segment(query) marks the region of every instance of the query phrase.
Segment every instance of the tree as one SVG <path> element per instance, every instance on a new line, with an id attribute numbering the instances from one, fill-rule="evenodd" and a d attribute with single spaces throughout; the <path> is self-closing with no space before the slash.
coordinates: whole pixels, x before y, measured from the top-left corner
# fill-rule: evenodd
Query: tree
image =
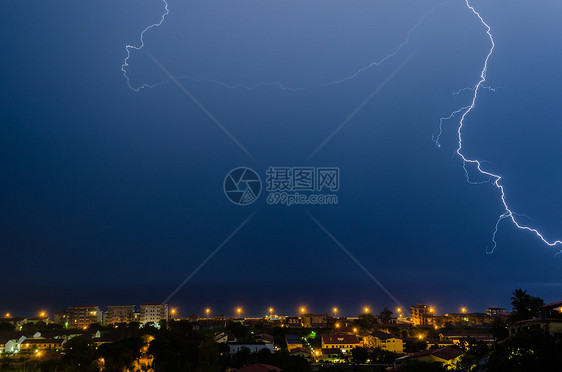
<path id="1" fill-rule="evenodd" d="M 509 332 L 507 327 L 505 323 L 500 319 L 496 318 L 490 326 L 489 329 L 490 333 L 494 338 L 496 341 L 500 341 L 508 337 L 509 336 Z"/>
<path id="2" fill-rule="evenodd" d="M 107 372 L 120 372 L 130 367 L 134 361 L 140 357 L 141 353 L 141 349 L 144 345 L 144 341 L 138 337 L 134 337 L 115 342 L 103 344 L 98 348 L 97 353 L 98 356 L 104 358 Z"/>
<path id="3" fill-rule="evenodd" d="M 367 313 L 368 314 L 363 314 L 359 315 L 358 320 L 359 325 L 363 328 L 366 329 L 370 329 L 374 328 L 377 324 L 377 320 L 373 314 Z"/>
<path id="4" fill-rule="evenodd" d="M 356 347 L 351 350 L 353 364 L 365 364 L 369 356 L 369 354 L 365 348 L 360 347 Z"/>
<path id="5" fill-rule="evenodd" d="M 469 337 L 460 340 L 459 344 L 458 346 L 465 352 L 457 364 L 456 370 L 460 371 L 467 372 L 478 370 L 481 361 L 487 356 L 489 352 L 489 348 L 487 344 L 481 341 L 475 340 Z"/>
<path id="6" fill-rule="evenodd" d="M 390 323 L 392 318 L 393 312 L 387 308 L 385 307 L 383 311 L 379 314 L 379 318 L 380 318 L 382 323 Z"/>
<path id="7" fill-rule="evenodd" d="M 208 336 L 202 343 L 200 347 L 200 353 L 198 365 L 197 372 L 220 372 L 221 368 L 219 358 L 219 348 L 215 342 L 214 338 Z"/>
<path id="8" fill-rule="evenodd" d="M 532 296 L 528 294 L 526 290 L 519 289 L 515 289 L 511 298 L 511 303 L 513 307 L 513 312 L 511 318 L 514 322 L 522 320 L 530 319 L 538 316 L 539 314 L 540 307 L 544 305 L 544 300 L 541 298 Z"/>
<path id="9" fill-rule="evenodd" d="M 5 322 L 1 322 L 3 323 L 0 323 L 0 332 L 10 332 L 15 331 L 15 327 L 13 324 Z"/>
<path id="10" fill-rule="evenodd" d="M 522 331 L 507 339 L 503 342 L 495 345 L 487 364 L 487 368 L 489 372 L 501 372 L 505 371 L 516 372 L 536 371 L 557 372 L 561 370 L 562 360 L 562 340 L 553 337 L 541 329 L 531 329 L 533 330 Z"/>

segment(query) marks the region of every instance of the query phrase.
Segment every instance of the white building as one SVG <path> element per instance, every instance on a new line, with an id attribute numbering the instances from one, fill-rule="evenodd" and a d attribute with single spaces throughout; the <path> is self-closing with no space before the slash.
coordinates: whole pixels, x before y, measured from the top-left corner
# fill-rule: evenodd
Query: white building
<path id="1" fill-rule="evenodd" d="M 139 320 L 142 326 L 149 323 L 159 324 L 161 320 L 168 321 L 169 310 L 167 304 L 157 303 L 148 303 L 140 305 L 140 318 Z"/>

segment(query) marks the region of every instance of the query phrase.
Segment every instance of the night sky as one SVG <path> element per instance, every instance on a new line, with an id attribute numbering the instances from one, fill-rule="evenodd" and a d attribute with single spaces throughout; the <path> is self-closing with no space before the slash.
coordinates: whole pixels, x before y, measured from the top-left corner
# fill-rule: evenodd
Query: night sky
<path id="1" fill-rule="evenodd" d="M 161 1 L 44 2 L 23 0 L 2 3 L 0 74 L 0 177 L 0 312 L 31 314 L 42 308 L 54 312 L 74 304 L 113 305 L 162 301 L 252 213 L 256 213 L 169 302 L 186 314 L 209 307 L 229 316 L 236 306 L 243 306 L 247 315 L 262 315 L 270 305 L 282 312 L 294 312 L 302 304 L 316 312 L 328 312 L 334 305 L 350 316 L 367 304 L 377 311 L 396 305 L 309 217 L 309 212 L 406 307 L 416 303 L 430 303 L 442 314 L 465 306 L 472 312 L 491 306 L 508 307 L 512 289 L 522 287 L 550 302 L 562 300 L 561 246 L 550 248 L 531 233 L 519 230 L 505 219 L 500 225 L 495 253 L 487 254 L 497 218 L 503 212 L 498 190 L 489 184 L 467 184 L 460 159 L 456 156 L 458 118 L 445 122 L 440 149 L 431 139 L 442 117 L 471 102 L 471 91 L 453 92 L 476 84 L 490 45 L 486 30 L 462 0 L 441 3 L 433 0 L 281 1 L 169 0 L 170 14 L 162 25 L 145 33 L 146 49 L 256 157 L 251 160 L 173 81 L 134 93 L 120 71 L 128 44 L 138 45 L 141 29 L 159 20 L 164 8 Z M 463 132 L 464 150 L 469 156 L 487 161 L 483 167 L 502 175 L 508 201 L 514 211 L 526 215 L 521 221 L 539 229 L 550 240 L 562 239 L 562 124 L 559 113 L 562 84 L 562 4 L 559 0 L 472 2 L 491 28 L 497 45 L 489 63 L 487 83 L 496 91 L 482 90 Z M 264 190 L 258 201 L 245 207 L 232 204 L 223 193 L 223 179 L 232 168 L 251 167 L 264 179 L 269 166 L 340 167 L 338 205 L 296 206 L 266 205 Z M 132 52 L 127 71 L 133 86 L 163 82 L 168 76 L 143 52 Z M 306 158 L 402 63 L 412 58 L 309 162 Z M 396 55 L 344 82 L 325 85 L 348 76 L 395 51 L 419 20 L 431 10 Z M 277 82 L 296 91 L 265 84 L 252 89 L 224 85 L 255 85 L 261 82 Z"/>

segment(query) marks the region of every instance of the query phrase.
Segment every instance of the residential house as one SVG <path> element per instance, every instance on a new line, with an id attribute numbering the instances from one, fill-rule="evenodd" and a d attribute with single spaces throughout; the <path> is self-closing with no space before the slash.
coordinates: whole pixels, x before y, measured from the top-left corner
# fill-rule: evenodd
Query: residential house
<path id="1" fill-rule="evenodd" d="M 396 353 L 402 354 L 404 351 L 404 343 L 402 339 L 393 335 L 389 333 L 383 332 L 371 332 L 363 336 L 363 343 L 365 347 L 371 347 L 375 348 L 378 347 L 384 350 Z"/>
<path id="2" fill-rule="evenodd" d="M 349 351 L 354 348 L 362 346 L 358 336 L 344 333 L 334 333 L 332 334 L 323 334 L 321 338 L 322 345 L 322 349 L 339 349 L 343 351 Z"/>

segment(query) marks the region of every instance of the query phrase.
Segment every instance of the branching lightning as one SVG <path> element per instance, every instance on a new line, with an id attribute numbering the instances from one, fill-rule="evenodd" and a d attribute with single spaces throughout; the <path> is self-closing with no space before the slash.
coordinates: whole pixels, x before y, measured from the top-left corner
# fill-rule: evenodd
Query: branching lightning
<path id="1" fill-rule="evenodd" d="M 131 85 L 129 76 L 128 76 L 126 68 L 129 66 L 129 60 L 131 56 L 131 49 L 138 51 L 142 50 L 145 44 L 144 41 L 144 36 L 146 32 L 153 28 L 161 26 L 164 21 L 166 16 L 170 13 L 168 6 L 167 0 L 162 0 L 164 7 L 164 12 L 161 16 L 159 22 L 150 25 L 143 29 L 140 35 L 140 46 L 130 45 L 126 45 L 126 56 L 121 67 L 121 69 L 129 87 L 131 89 L 136 92 L 138 92 L 142 89 L 147 88 L 152 88 L 162 84 L 170 80 L 150 85 L 144 83 L 136 88 Z"/>
<path id="2" fill-rule="evenodd" d="M 263 81 L 252 85 L 239 83 L 235 84 L 228 84 L 222 81 L 214 79 L 199 79 L 188 76 L 175 76 L 176 79 L 186 79 L 198 82 L 204 82 L 216 84 L 228 89 L 233 90 L 239 89 L 252 90 L 264 87 L 274 87 L 281 90 L 294 91 L 298 91 L 310 89 L 314 87 L 321 88 L 346 82 L 355 78 L 371 68 L 379 66 L 391 58 L 395 56 L 409 43 L 412 33 L 422 24 L 425 19 L 439 7 L 451 1 L 452 0 L 446 0 L 436 5 L 422 16 L 408 32 L 405 39 L 390 53 L 378 60 L 374 61 L 345 77 L 313 86 L 309 87 L 289 87 L 278 81 Z M 139 51 L 144 47 L 144 34 L 151 29 L 158 27 L 163 23 L 166 16 L 170 13 L 167 1 L 163 0 L 165 11 L 161 16 L 160 21 L 147 27 L 141 32 L 140 39 L 141 42 L 139 46 L 127 45 L 126 50 L 127 54 L 121 67 L 124 76 L 130 89 L 137 92 L 145 88 L 153 88 L 157 86 L 171 82 L 170 78 L 154 84 L 143 84 L 136 88 L 131 85 L 129 76 L 127 74 L 127 69 L 131 55 L 131 49 Z"/>
<path id="3" fill-rule="evenodd" d="M 484 61 L 484 64 L 480 74 L 480 79 L 472 89 L 473 93 L 471 104 L 455 111 L 448 117 L 440 119 L 440 129 L 433 138 L 439 147 L 439 137 L 441 133 L 443 121 L 449 119 L 462 112 L 457 132 L 458 134 L 458 147 L 456 152 L 461 158 L 463 162 L 463 166 L 468 178 L 468 173 L 466 169 L 466 164 L 474 165 L 481 175 L 489 177 L 495 187 L 500 191 L 501 199 L 504 209 L 498 218 L 492 237 L 493 247 L 486 253 L 493 253 L 497 245 L 496 237 L 499 227 L 500 222 L 505 219 L 510 219 L 515 226 L 519 229 L 528 231 L 533 233 L 545 244 L 552 247 L 562 244 L 561 240 L 548 241 L 536 228 L 524 225 L 518 221 L 516 217 L 523 216 L 512 211 L 507 202 L 504 186 L 501 183 L 502 178 L 500 175 L 487 171 L 482 168 L 483 161 L 475 159 L 471 159 L 462 153 L 462 130 L 464 126 L 466 118 L 475 107 L 478 96 L 481 89 L 490 89 L 482 85 L 485 83 L 488 69 L 488 63 L 495 49 L 495 44 L 493 36 L 491 32 L 491 28 L 484 20 L 480 14 L 469 2 L 469 0 L 465 0 L 467 8 L 474 13 L 484 27 L 491 43 L 491 47 Z M 556 254 L 561 254 L 561 250 Z"/>

